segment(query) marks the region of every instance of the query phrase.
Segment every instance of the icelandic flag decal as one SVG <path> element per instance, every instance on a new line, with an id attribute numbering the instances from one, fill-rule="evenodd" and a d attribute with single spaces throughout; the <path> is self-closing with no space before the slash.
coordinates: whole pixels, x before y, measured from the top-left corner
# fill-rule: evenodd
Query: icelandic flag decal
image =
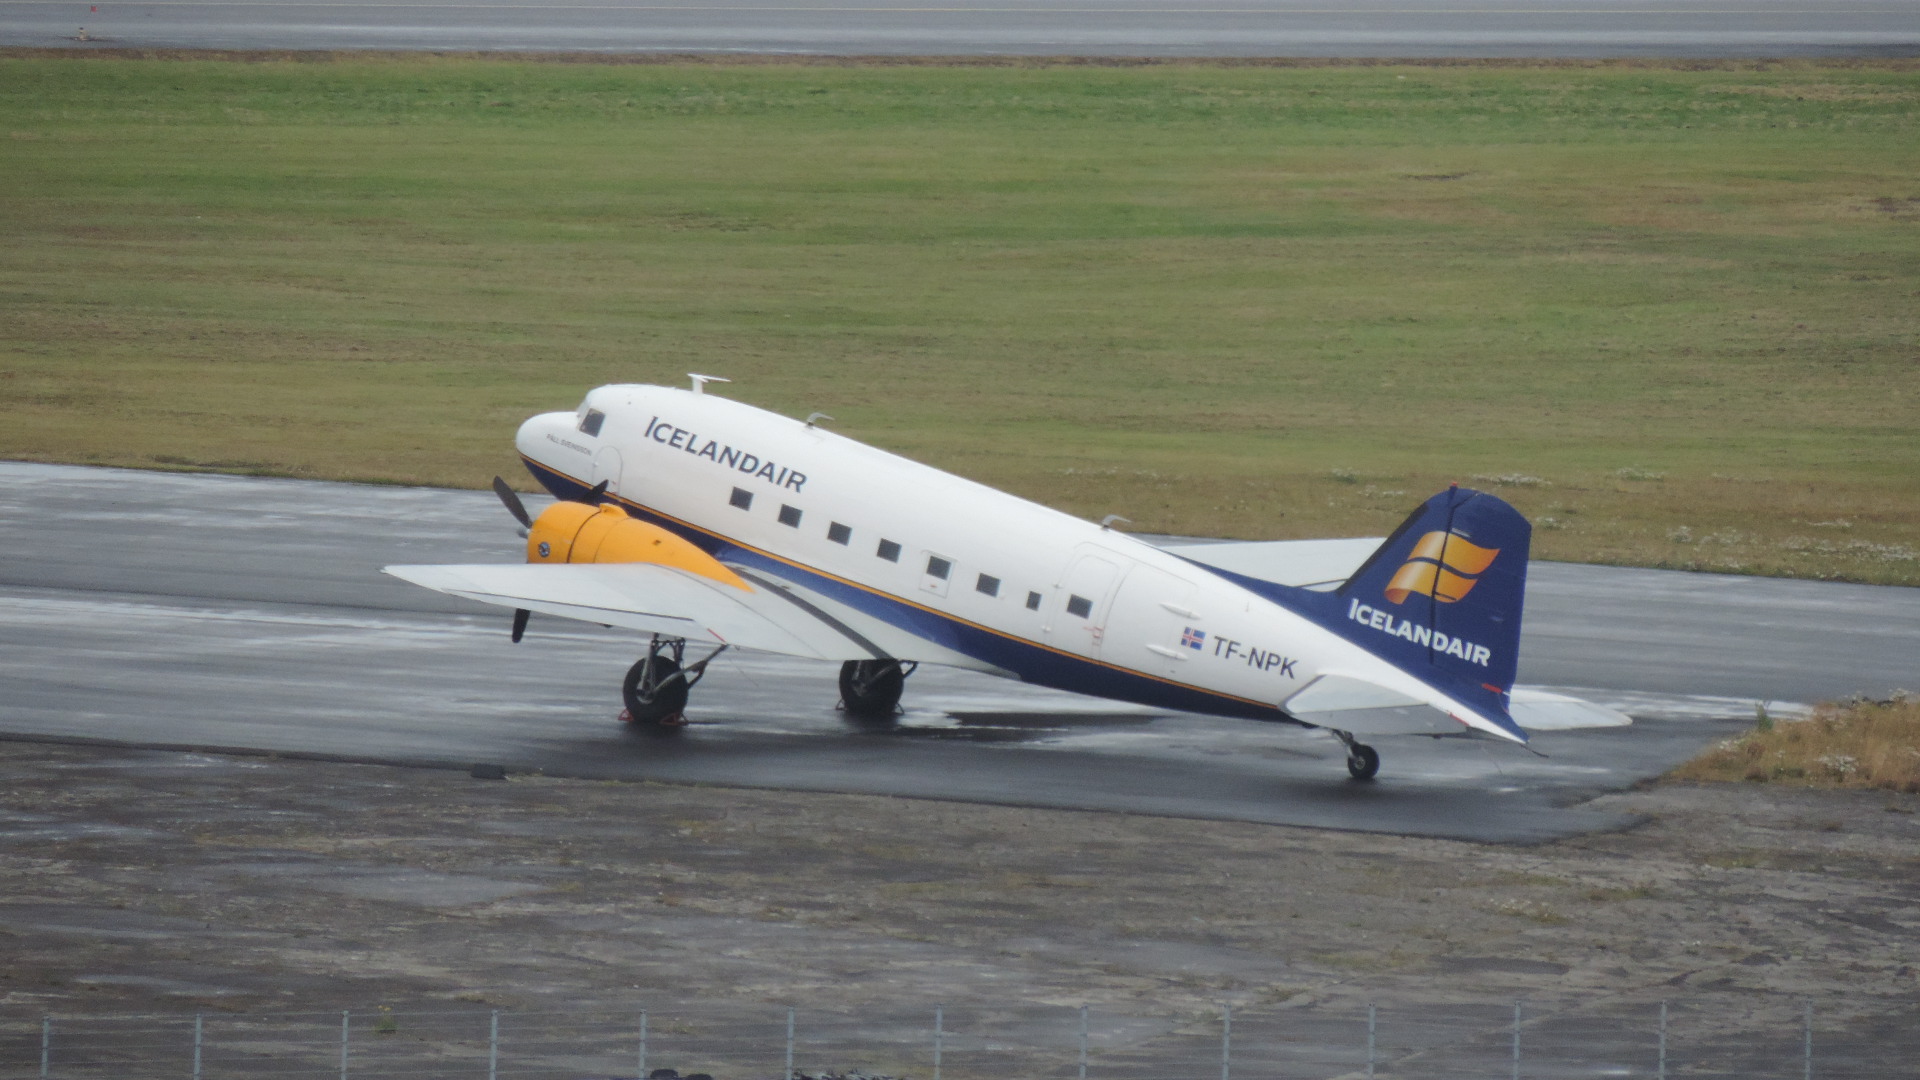
<path id="1" fill-rule="evenodd" d="M 1192 649 L 1198 650 L 1202 649 L 1206 636 L 1204 631 L 1188 627 L 1184 629 L 1181 640 L 1181 644 Z"/>

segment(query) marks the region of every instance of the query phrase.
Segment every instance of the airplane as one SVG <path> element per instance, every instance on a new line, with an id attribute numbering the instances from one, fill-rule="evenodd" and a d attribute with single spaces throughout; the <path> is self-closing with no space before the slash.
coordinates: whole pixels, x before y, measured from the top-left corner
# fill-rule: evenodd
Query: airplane
<path id="1" fill-rule="evenodd" d="M 621 685 L 628 721 L 645 725 L 682 725 L 691 689 L 725 649 L 750 649 L 839 663 L 840 706 L 853 717 L 884 720 L 896 714 L 906 680 L 921 663 L 949 665 L 1059 689 L 1159 708 L 1321 728 L 1344 744 L 1351 777 L 1373 780 L 1381 758 L 1361 736 L 1464 736 L 1527 744 L 1530 730 L 1628 724 L 1619 712 L 1563 695 L 1514 687 L 1531 525 L 1500 497 L 1455 485 L 1425 501 L 1386 539 L 1151 544 L 1104 523 L 1092 523 L 836 434 L 819 412 L 800 421 L 705 391 L 719 377 L 694 374 L 690 388 L 627 384 L 594 388 L 574 411 L 537 414 L 520 425 L 515 444 L 528 471 L 557 501 L 534 519 L 503 478 L 493 488 L 527 536 L 524 565 L 389 565 L 384 572 L 432 590 L 515 609 L 511 638 L 519 643 L 533 612 L 642 631 L 651 639 Z"/>

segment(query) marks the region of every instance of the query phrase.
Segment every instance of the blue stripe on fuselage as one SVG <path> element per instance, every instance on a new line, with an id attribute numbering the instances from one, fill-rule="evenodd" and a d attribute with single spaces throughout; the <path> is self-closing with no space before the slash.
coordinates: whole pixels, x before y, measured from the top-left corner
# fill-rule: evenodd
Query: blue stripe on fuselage
<path id="1" fill-rule="evenodd" d="M 611 499 L 640 518 L 673 531 L 716 558 L 770 573 L 819 593 L 926 640 L 1019 676 L 1025 682 L 1092 696 L 1123 700 L 1160 708 L 1242 718 L 1280 721 L 1291 720 L 1277 708 L 1152 677 L 980 626 L 740 544 L 611 493 L 602 498 Z M 558 499 L 585 499 L 592 487 L 523 456 L 523 460 L 533 477 Z"/>

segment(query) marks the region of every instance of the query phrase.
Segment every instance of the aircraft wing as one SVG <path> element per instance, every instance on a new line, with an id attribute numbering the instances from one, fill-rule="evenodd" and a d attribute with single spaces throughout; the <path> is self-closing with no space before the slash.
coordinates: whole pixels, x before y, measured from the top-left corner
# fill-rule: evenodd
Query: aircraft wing
<path id="1" fill-rule="evenodd" d="M 1161 546 L 1163 550 L 1194 562 L 1265 581 L 1299 587 L 1331 586 L 1344 582 L 1383 543 L 1382 538 L 1360 538 L 1258 542 L 1180 543 Z"/>
<path id="2" fill-rule="evenodd" d="M 490 604 L 687 639 L 820 660 L 865 660 L 884 655 L 858 634 L 819 608 L 770 587 L 741 588 L 659 563 L 532 564 L 534 565 L 400 565 L 384 567 L 384 572 L 429 589 Z"/>

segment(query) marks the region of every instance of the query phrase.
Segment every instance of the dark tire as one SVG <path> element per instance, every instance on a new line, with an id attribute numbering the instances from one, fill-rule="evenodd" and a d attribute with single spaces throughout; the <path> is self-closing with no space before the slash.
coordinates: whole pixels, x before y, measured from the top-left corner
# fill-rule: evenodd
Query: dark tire
<path id="1" fill-rule="evenodd" d="M 842 706 L 849 715 L 865 719 L 889 718 L 893 716 L 903 693 L 905 676 L 898 661 L 889 659 L 844 662 L 838 679 Z"/>
<path id="2" fill-rule="evenodd" d="M 665 681 L 679 672 L 679 665 L 670 657 L 662 654 L 643 658 L 630 668 L 622 684 L 623 698 L 632 720 L 638 724 L 661 724 L 680 718 L 687 703 L 690 689 L 685 679 L 675 678 Z"/>
<path id="3" fill-rule="evenodd" d="M 1366 745 L 1356 743 L 1349 747 L 1348 768 L 1353 779 L 1362 781 L 1371 780 L 1377 775 L 1380 765 L 1379 755 L 1374 749 Z"/>

